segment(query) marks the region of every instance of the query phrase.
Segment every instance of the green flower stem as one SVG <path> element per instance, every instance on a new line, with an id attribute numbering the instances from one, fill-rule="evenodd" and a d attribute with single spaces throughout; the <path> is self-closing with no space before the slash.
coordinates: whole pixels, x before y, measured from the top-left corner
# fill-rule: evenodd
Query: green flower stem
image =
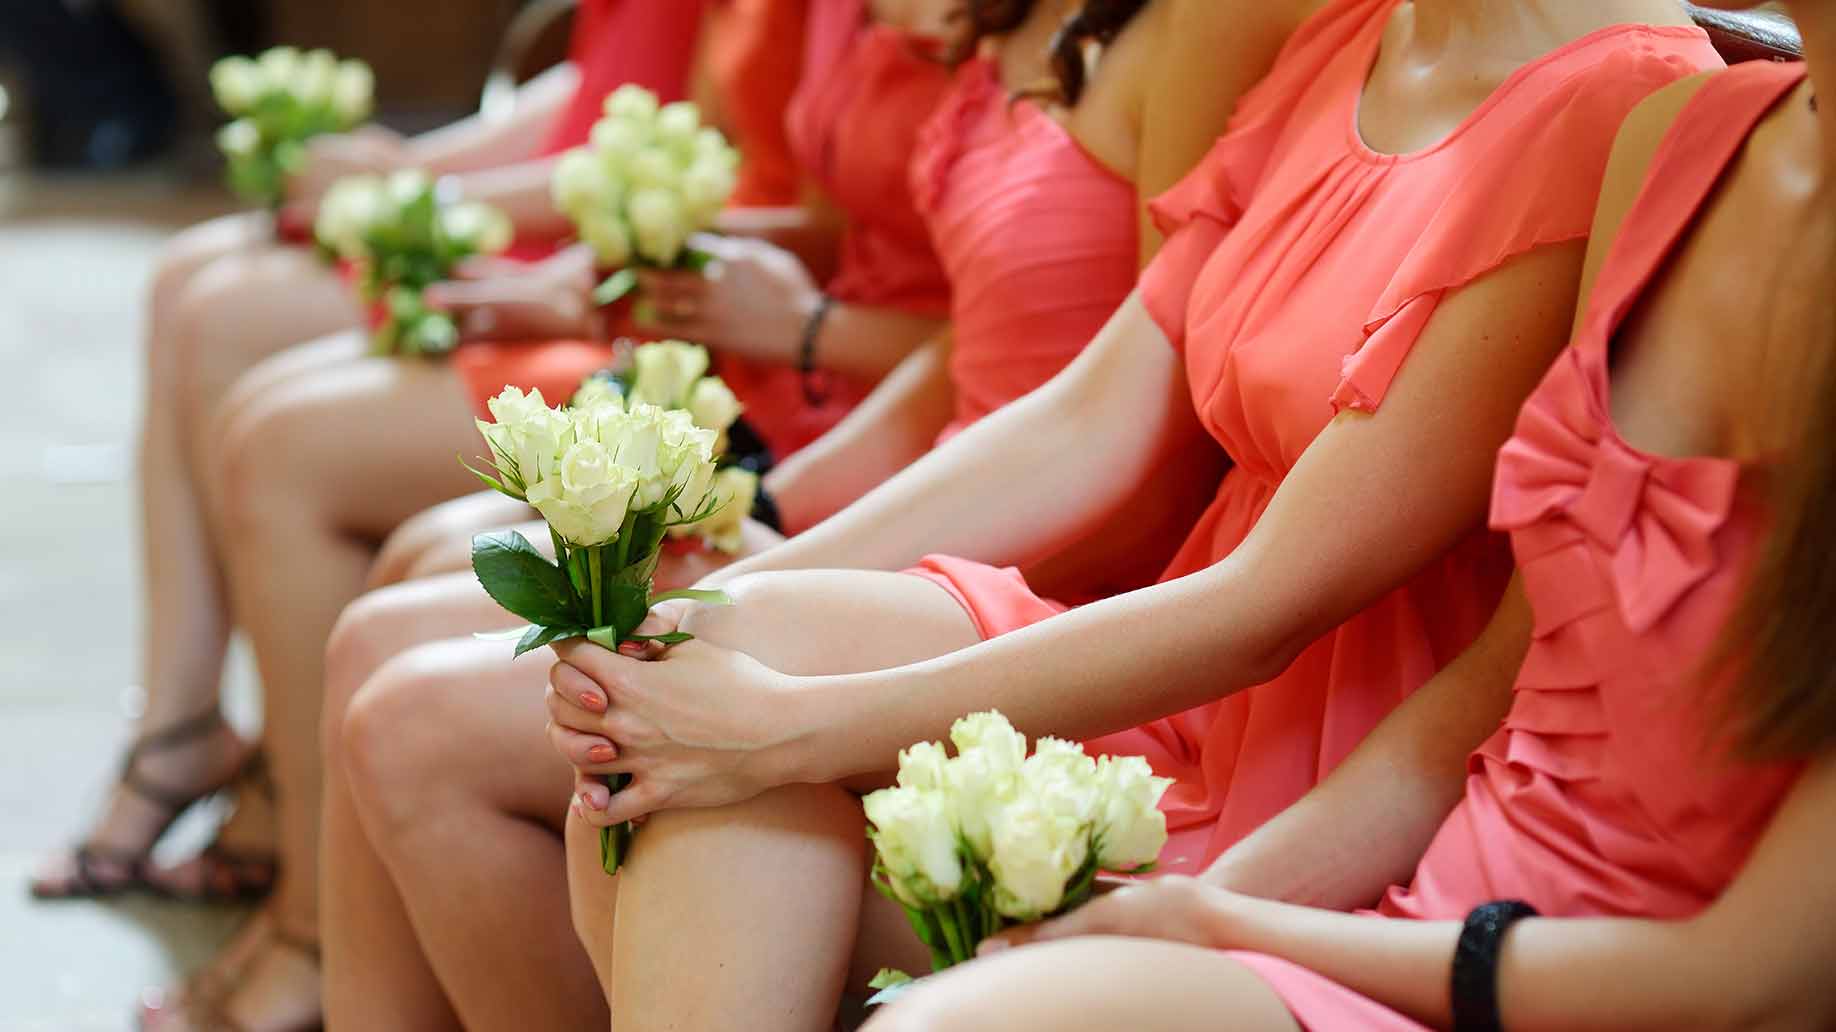
<path id="1" fill-rule="evenodd" d="M 968 958 L 963 930 L 959 927 L 954 904 L 946 904 L 936 908 L 935 912 L 947 943 L 952 965 L 964 963 Z"/>
<path id="2" fill-rule="evenodd" d="M 596 628 L 604 625 L 603 572 L 603 547 L 591 547 L 586 549 L 589 575 L 591 605 L 593 620 L 592 626 Z"/>

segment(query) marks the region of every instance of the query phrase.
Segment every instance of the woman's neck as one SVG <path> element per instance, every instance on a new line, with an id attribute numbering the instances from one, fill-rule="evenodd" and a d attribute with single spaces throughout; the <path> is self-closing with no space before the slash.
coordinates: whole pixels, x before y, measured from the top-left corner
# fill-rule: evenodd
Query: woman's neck
<path id="1" fill-rule="evenodd" d="M 1836 5 L 1826 0 L 1789 0 L 1786 5 L 1798 27 L 1803 39 L 1808 74 L 1814 89 L 1821 87 L 1824 92 L 1836 92 Z M 1821 141 L 1821 152 L 1825 171 L 1836 171 L 1836 96 L 1824 97 L 1817 107 L 1817 123 Z"/>

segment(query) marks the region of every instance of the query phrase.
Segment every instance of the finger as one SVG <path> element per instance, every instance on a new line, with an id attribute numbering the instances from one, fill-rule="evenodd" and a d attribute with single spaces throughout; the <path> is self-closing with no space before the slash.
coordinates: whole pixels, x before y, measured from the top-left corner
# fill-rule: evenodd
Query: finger
<path id="1" fill-rule="evenodd" d="M 522 294 L 500 278 L 487 280 L 456 280 L 434 283 L 425 288 L 423 296 L 428 306 L 458 313 L 485 306 L 497 305 L 523 298 Z"/>
<path id="2" fill-rule="evenodd" d="M 482 256 L 469 257 L 456 264 L 449 273 L 450 279 L 464 281 L 490 279 L 510 278 L 528 275 L 530 271 L 527 263 L 494 255 Z"/>
<path id="3" fill-rule="evenodd" d="M 610 707 L 610 700 L 599 683 L 571 664 L 558 664 L 550 671 L 551 717 L 567 726 L 590 731 L 597 728 Z"/>
<path id="4" fill-rule="evenodd" d="M 550 743 L 577 771 L 600 775 L 625 772 L 608 766 L 619 758 L 620 752 L 610 739 L 598 734 L 585 733 L 560 725 L 551 723 L 548 731 Z"/>
<path id="5" fill-rule="evenodd" d="M 659 781 L 652 779 L 640 779 L 613 795 L 605 809 L 597 812 L 603 819 L 603 826 L 639 820 L 652 813 L 664 808 L 667 803 L 669 792 Z M 589 819 L 594 820 L 594 811 L 589 811 Z"/>
<path id="6" fill-rule="evenodd" d="M 1007 929 L 983 940 L 977 947 L 977 956 L 983 956 L 1030 943 L 1036 938 L 1039 925 L 1031 924 Z"/>

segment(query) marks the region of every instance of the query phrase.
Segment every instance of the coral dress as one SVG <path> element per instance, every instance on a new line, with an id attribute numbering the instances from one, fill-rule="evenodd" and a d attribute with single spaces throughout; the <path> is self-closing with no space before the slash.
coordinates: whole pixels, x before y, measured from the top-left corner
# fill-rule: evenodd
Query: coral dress
<path id="1" fill-rule="evenodd" d="M 1686 919 L 1712 903 L 1736 876 L 1802 767 L 1737 763 L 1713 730 L 1713 715 L 1730 684 L 1703 685 L 1697 673 L 1738 601 L 1763 535 L 1763 514 L 1741 486 L 1743 469 L 1731 459 L 1673 458 L 1644 453 L 1622 439 L 1610 421 L 1610 344 L 1618 328 L 1691 227 L 1752 130 L 1804 77 L 1804 65 L 1751 62 L 1714 77 L 1694 96 L 1662 145 L 1598 279 L 1580 335 L 1524 407 L 1514 437 L 1499 454 L 1492 525 L 1510 534 L 1534 616 L 1534 634 L 1504 726 L 1472 756 L 1465 798 L 1437 833 L 1409 888 L 1391 888 L 1378 912 L 1395 917 L 1460 920 L 1475 905 L 1501 898 L 1526 899 L 1546 915 Z M 1238 954 L 1277 989 L 1306 1028 L 1421 1029 L 1420 1025 L 1292 964 L 1259 955 Z"/>
<path id="2" fill-rule="evenodd" d="M 1139 269 L 1138 199 L 1132 183 L 1096 161 L 1060 123 L 1033 101 L 1009 99 L 994 61 L 978 57 L 958 69 L 954 89 L 926 129 L 913 169 L 914 190 L 952 285 L 950 373 L 955 393 L 955 413 L 940 441 L 1051 379 L 1082 350 L 1133 288 Z"/>
<path id="3" fill-rule="evenodd" d="M 1670 81 L 1720 63 L 1705 34 L 1692 27 L 1616 26 L 1591 34 L 1521 67 L 1443 141 L 1412 154 L 1380 154 L 1363 144 L 1358 128 L 1359 99 L 1397 0 L 1338 0 L 1310 19 L 1287 44 L 1268 77 L 1243 98 L 1229 131 L 1191 175 L 1154 205 L 1169 239 L 1142 281 L 1143 302 L 1184 358 L 1194 410 L 1235 463 L 1162 580 L 1187 576 L 1227 557 L 1249 534 L 1289 470 L 1340 410 L 1375 411 L 1443 295 L 1536 248 L 1586 238 L 1616 128 L 1637 101 Z M 1341 761 L 1396 705 L 1468 646 L 1490 617 L 1510 574 L 1504 541 L 1478 528 L 1404 584 L 1311 645 L 1280 677 L 1214 703 L 1089 743 L 1093 751 L 1143 755 L 1175 784 L 1162 801 L 1172 836 L 1161 863 L 1167 871 L 1192 872 L 1300 797 Z M 953 592 L 986 637 L 1047 618 L 1065 607 L 1031 593 L 1019 573 L 948 557 L 928 557 L 917 571 Z M 1384 503 L 1347 497 L 1346 505 Z"/>
<path id="4" fill-rule="evenodd" d="M 950 287 L 910 191 L 909 173 L 921 130 L 951 86 L 947 68 L 916 53 L 905 36 L 868 21 L 865 0 L 810 0 L 802 78 L 787 119 L 791 146 L 803 173 L 846 217 L 838 268 L 825 290 L 838 301 L 942 318 L 949 311 Z M 746 417 L 781 458 L 828 432 L 873 386 L 822 373 L 825 403 L 810 405 L 802 377 L 791 367 L 717 355 L 715 368 L 746 405 Z"/>

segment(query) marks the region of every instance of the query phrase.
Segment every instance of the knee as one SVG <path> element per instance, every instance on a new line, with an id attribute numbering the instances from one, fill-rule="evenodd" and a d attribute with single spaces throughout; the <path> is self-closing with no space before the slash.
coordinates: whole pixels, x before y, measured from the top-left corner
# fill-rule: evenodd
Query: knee
<path id="1" fill-rule="evenodd" d="M 471 535 L 466 529 L 451 525 L 440 505 L 409 518 L 386 538 L 371 569 L 368 585 L 376 589 L 435 574 L 458 571 L 469 566 Z"/>
<path id="2" fill-rule="evenodd" d="M 320 483 L 313 446 L 330 418 L 315 401 L 272 392 L 263 398 L 229 398 L 214 412 L 209 461 L 210 504 L 222 529 L 232 540 L 249 538 L 274 525 L 277 517 L 297 517 L 311 502 Z"/>
<path id="3" fill-rule="evenodd" d="M 233 215 L 215 219 L 189 227 L 174 236 L 157 257 L 151 279 L 148 300 L 151 318 L 157 323 L 173 315 L 187 287 L 199 273 L 216 260 L 252 245 L 259 239 L 248 215 Z"/>
<path id="4" fill-rule="evenodd" d="M 450 685 L 423 661 L 416 648 L 386 661 L 357 691 L 344 709 L 340 729 L 340 761 L 353 797 L 377 834 L 385 835 L 409 825 L 417 816 L 434 809 L 424 803 L 430 790 L 446 780 L 458 759 L 445 736 L 451 734 L 429 710 Z"/>
<path id="5" fill-rule="evenodd" d="M 407 638 L 401 628 L 406 602 L 399 593 L 385 589 L 364 594 L 343 609 L 328 636 L 325 655 L 326 690 L 321 732 L 321 741 L 327 766 L 340 763 L 343 726 L 347 710 L 358 691 L 388 660 L 408 646 Z"/>
<path id="6" fill-rule="evenodd" d="M 679 629 L 711 644 L 748 654 L 770 666 L 776 666 L 768 656 L 773 650 L 774 635 L 765 616 L 786 602 L 791 594 L 782 577 L 767 572 L 740 576 L 722 587 L 732 602 L 730 606 L 695 606 L 683 617 Z"/>

